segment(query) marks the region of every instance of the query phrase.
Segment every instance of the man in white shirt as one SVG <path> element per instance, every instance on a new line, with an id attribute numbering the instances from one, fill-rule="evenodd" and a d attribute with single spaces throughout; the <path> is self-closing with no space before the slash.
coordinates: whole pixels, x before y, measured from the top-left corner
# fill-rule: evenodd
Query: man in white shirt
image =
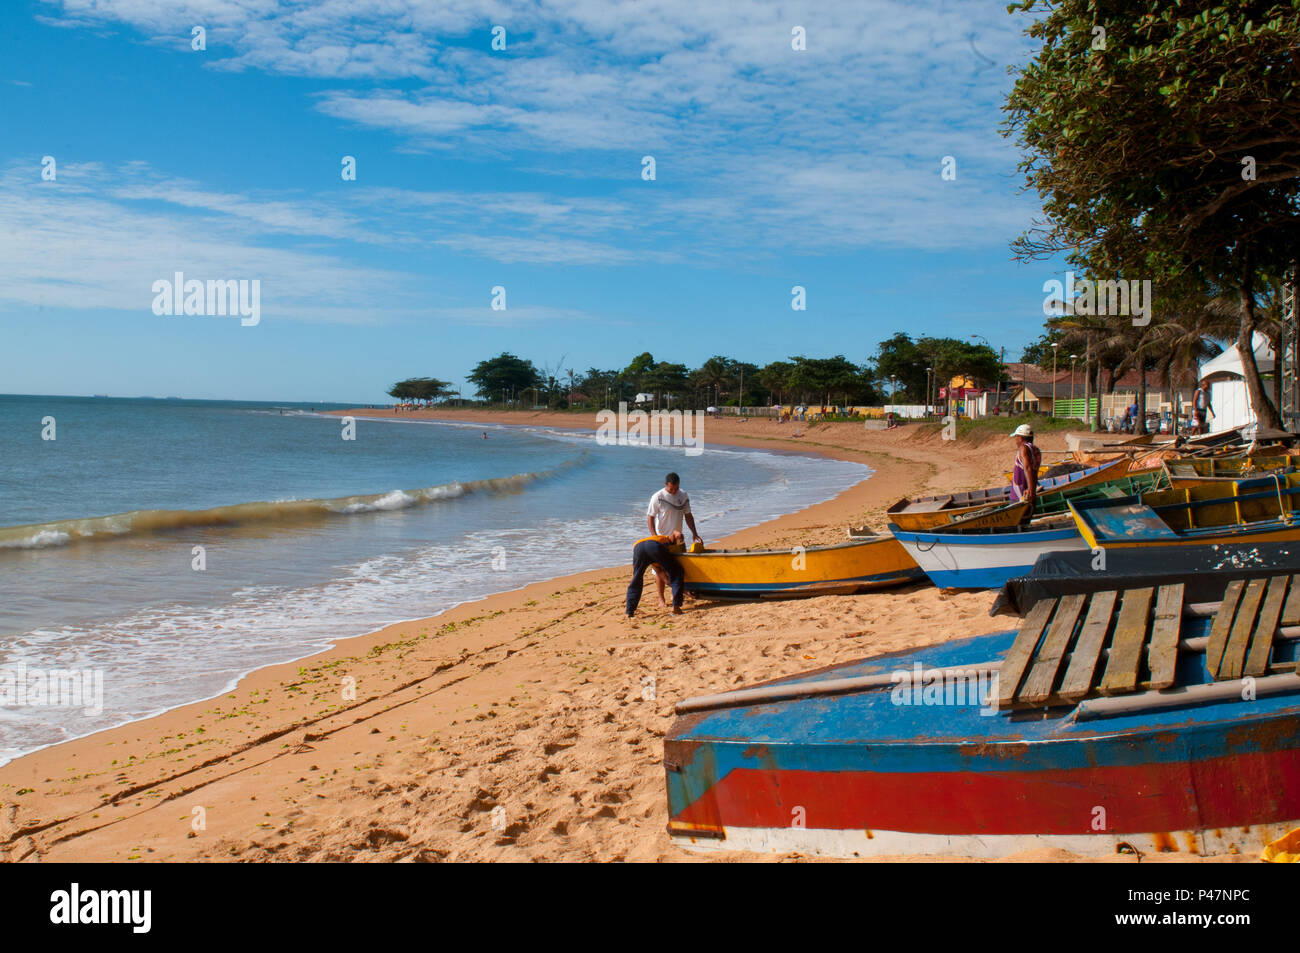
<path id="1" fill-rule="evenodd" d="M 671 472 L 665 477 L 665 486 L 650 498 L 646 516 L 649 532 L 653 535 L 667 536 L 675 532 L 682 532 L 683 519 L 696 540 L 702 542 L 695 524 L 688 495 L 680 489 L 680 479 L 677 473 Z"/>

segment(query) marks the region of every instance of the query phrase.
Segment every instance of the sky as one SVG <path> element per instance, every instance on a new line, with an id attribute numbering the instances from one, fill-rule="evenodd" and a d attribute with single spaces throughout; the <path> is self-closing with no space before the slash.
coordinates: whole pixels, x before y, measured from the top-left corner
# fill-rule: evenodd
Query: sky
<path id="1" fill-rule="evenodd" d="M 624 367 L 640 352 L 695 367 L 715 353 L 760 364 L 797 355 L 867 361 L 894 332 L 981 338 L 1013 359 L 1042 332 L 1043 284 L 1062 264 L 1013 262 L 1008 243 L 1042 216 L 1035 194 L 1024 192 L 1016 146 L 998 133 L 1013 67 L 1034 55 L 1025 20 L 998 2 L 701 3 L 696 0 L 324 0 L 10 0 L 0 21 L 0 392 L 377 403 L 396 379 L 428 375 L 461 384 L 476 362 L 508 350 L 552 371 Z M 157 314 L 155 282 L 185 279 L 259 282 L 258 323 L 223 314 Z M 806 311 L 792 310 L 794 286 L 805 288 Z"/>

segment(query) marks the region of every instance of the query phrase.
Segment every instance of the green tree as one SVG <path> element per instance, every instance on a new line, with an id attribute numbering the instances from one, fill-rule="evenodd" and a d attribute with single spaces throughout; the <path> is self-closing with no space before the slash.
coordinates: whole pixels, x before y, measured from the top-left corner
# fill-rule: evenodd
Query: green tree
<path id="1" fill-rule="evenodd" d="M 881 382 L 896 381 L 901 388 L 903 399 L 915 403 L 926 403 L 926 393 L 928 360 L 908 334 L 899 332 L 888 340 L 879 343 L 875 360 L 876 376 Z"/>
<path id="2" fill-rule="evenodd" d="M 636 388 L 638 392 L 643 391 L 645 386 L 645 374 L 655 366 L 655 360 L 650 352 L 644 352 L 635 358 L 622 373 L 623 377 Z"/>
<path id="3" fill-rule="evenodd" d="M 715 355 L 706 360 L 693 374 L 696 385 L 703 388 L 705 392 L 705 404 L 712 404 L 715 400 L 721 403 L 725 395 L 729 393 L 735 385 L 732 370 L 733 360 L 720 355 Z"/>
<path id="4" fill-rule="evenodd" d="M 407 379 L 396 383 L 391 389 L 387 391 L 388 395 L 400 400 L 416 400 L 426 402 L 433 402 L 454 395 L 455 391 L 450 388 L 450 382 L 428 377 Z"/>
<path id="5" fill-rule="evenodd" d="M 643 372 L 642 379 L 644 384 L 652 392 L 665 398 L 657 402 L 661 406 L 668 406 L 676 402 L 680 407 L 680 401 L 688 386 L 688 371 L 685 365 L 666 362 L 658 362 Z"/>
<path id="6" fill-rule="evenodd" d="M 477 395 L 489 401 L 500 399 L 511 400 L 526 390 L 539 387 L 543 383 L 536 368 L 532 363 L 507 352 L 503 353 L 494 358 L 479 362 L 466 379 L 477 387 Z"/>
<path id="7" fill-rule="evenodd" d="M 1296 149 L 1300 122 L 1300 57 L 1300 18 L 1295 0 L 1236 0 L 1231 4 L 1194 0 L 1022 0 L 1010 6 L 1036 17 L 1026 32 L 1043 42 L 1036 57 L 1019 75 L 1007 102 L 1006 135 L 1015 136 L 1027 155 L 1020 168 L 1042 199 L 1048 222 L 1020 237 L 1012 246 L 1022 260 L 1070 252 L 1071 263 L 1114 268 L 1106 275 L 1162 281 L 1189 278 L 1234 292 L 1240 303 L 1236 338 L 1253 407 L 1262 425 L 1277 427 L 1281 420 L 1264 390 L 1253 356 L 1252 339 L 1257 324 L 1256 295 L 1262 274 L 1281 274 L 1299 256 L 1300 149 Z M 1105 43 L 1099 48 L 1094 26 L 1105 28 Z"/>
<path id="8" fill-rule="evenodd" d="M 786 361 L 773 361 L 761 368 L 756 375 L 758 383 L 770 392 L 772 404 L 781 404 L 785 402 L 783 398 L 788 395 L 790 376 L 794 368 L 793 363 Z"/>
<path id="9" fill-rule="evenodd" d="M 807 403 L 810 396 L 823 404 L 852 403 L 875 403 L 879 397 L 872 383 L 872 375 L 869 369 L 855 365 L 842 354 L 829 358 L 812 358 L 797 356 L 790 358 L 794 366 L 790 376 L 790 386 L 801 395 L 803 401 Z"/>

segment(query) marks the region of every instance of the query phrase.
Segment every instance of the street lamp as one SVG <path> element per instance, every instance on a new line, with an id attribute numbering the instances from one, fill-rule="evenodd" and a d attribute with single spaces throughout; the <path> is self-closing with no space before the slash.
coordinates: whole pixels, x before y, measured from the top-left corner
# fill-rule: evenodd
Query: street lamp
<path id="1" fill-rule="evenodd" d="M 927 376 L 926 399 L 926 417 L 930 417 L 930 411 L 932 404 L 932 395 L 933 391 L 932 384 L 932 379 L 933 367 L 926 367 Z"/>
<path id="2" fill-rule="evenodd" d="M 1071 410 L 1074 411 L 1073 403 L 1075 396 L 1075 389 L 1074 378 L 1075 368 L 1078 356 L 1077 354 L 1070 354 L 1071 364 Z"/>
<path id="3" fill-rule="evenodd" d="M 1051 346 L 1053 350 L 1053 371 L 1052 394 L 1052 407 L 1051 409 L 1052 417 L 1055 418 L 1056 387 L 1057 363 L 1057 353 L 1060 345 L 1059 342 L 1052 342 Z"/>

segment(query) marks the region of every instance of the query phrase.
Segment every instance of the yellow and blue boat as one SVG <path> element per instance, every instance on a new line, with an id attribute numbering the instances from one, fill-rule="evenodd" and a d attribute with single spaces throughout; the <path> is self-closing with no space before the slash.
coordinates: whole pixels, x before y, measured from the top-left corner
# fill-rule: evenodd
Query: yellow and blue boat
<path id="1" fill-rule="evenodd" d="M 684 571 L 686 592 L 706 597 L 751 599 L 804 597 L 862 592 L 899 586 L 923 580 L 926 576 L 899 543 L 891 535 L 878 535 L 830 546 L 798 547 L 788 550 L 703 550 L 678 554 L 677 558 Z"/>
<path id="2" fill-rule="evenodd" d="M 1094 550 L 1113 548 L 1204 545 L 1208 543 L 1283 542 L 1300 541 L 1300 514 L 1295 513 L 1300 492 L 1300 474 L 1293 471 L 1249 479 L 1204 484 L 1139 494 L 1121 499 L 1070 502 L 1070 509 L 1085 546 Z"/>
<path id="3" fill-rule="evenodd" d="M 1170 486 L 1177 488 L 1202 483 L 1246 479 L 1251 477 L 1296 469 L 1300 464 L 1300 455 L 1286 454 L 1254 454 L 1204 458 L 1188 458 L 1165 461 L 1163 467 L 1169 478 Z"/>

